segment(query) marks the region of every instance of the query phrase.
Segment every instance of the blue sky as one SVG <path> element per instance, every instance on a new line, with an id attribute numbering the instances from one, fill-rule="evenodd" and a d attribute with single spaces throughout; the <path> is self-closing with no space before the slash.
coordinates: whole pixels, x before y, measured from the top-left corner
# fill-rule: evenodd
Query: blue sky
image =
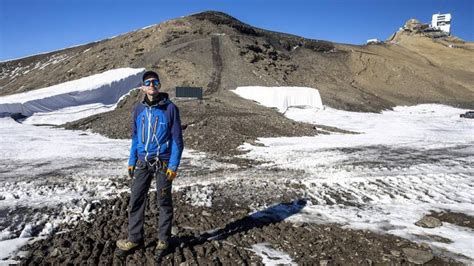
<path id="1" fill-rule="evenodd" d="M 261 28 L 294 34 L 309 38 L 333 41 L 342 43 L 361 44 L 371 38 L 386 39 L 410 18 L 414 17 L 423 22 L 429 22 L 433 13 L 451 13 L 453 17 L 452 26 L 452 33 L 468 41 L 474 41 L 474 0 L 468 0 L 296 0 L 171 0 L 167 1 L 123 0 L 0 0 L 0 60 L 15 58 L 55 50 L 99 40 L 170 19 L 206 10 L 214 10 L 226 12 L 242 21 Z"/>

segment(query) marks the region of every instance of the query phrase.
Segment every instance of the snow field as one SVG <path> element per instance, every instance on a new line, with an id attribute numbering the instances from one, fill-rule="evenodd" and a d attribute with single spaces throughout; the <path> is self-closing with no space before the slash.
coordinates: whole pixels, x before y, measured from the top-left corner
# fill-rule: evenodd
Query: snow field
<path id="1" fill-rule="evenodd" d="M 445 223 L 441 227 L 430 229 L 414 226 L 416 221 L 432 210 L 447 210 L 474 215 L 474 199 L 472 195 L 474 151 L 474 121 L 458 118 L 465 110 L 439 105 L 422 105 L 410 107 L 398 107 L 380 114 L 348 112 L 322 107 L 317 100 L 315 90 L 306 88 L 295 94 L 293 88 L 266 88 L 256 94 L 257 87 L 235 90 L 250 96 L 255 95 L 262 99 L 274 99 L 264 105 L 277 108 L 288 117 L 295 120 L 347 129 L 361 134 L 338 134 L 291 138 L 263 138 L 259 140 L 264 146 L 241 145 L 248 158 L 271 162 L 259 166 L 249 173 L 254 175 L 259 169 L 280 168 L 304 172 L 293 181 L 303 185 L 310 201 L 300 213 L 287 218 L 292 222 L 340 223 L 344 226 L 394 234 L 416 241 L 422 241 L 418 235 L 437 235 L 450 239 L 452 243 L 428 241 L 434 248 L 444 249 L 473 258 L 474 230 Z M 57 96 L 57 90 L 50 89 L 38 94 L 11 98 L 2 103 L 19 105 L 29 101 L 40 101 L 47 112 L 38 112 L 20 124 L 10 118 L 0 118 L 1 162 L 4 167 L 0 172 L 0 211 L 10 210 L 13 216 L 0 218 L 0 224 L 11 223 L 0 229 L 0 259 L 9 258 L 29 239 L 53 233 L 58 223 L 73 223 L 80 219 L 85 219 L 96 210 L 96 201 L 115 196 L 129 189 L 124 184 L 130 140 L 112 140 L 90 132 L 72 131 L 49 127 L 38 127 L 27 124 L 60 124 L 113 108 L 115 103 L 104 104 L 92 87 L 103 88 L 131 75 L 114 73 L 108 82 L 83 87 L 78 94 L 81 103 L 73 106 L 66 100 L 59 110 L 48 98 Z M 230 182 L 249 175 L 248 170 L 236 171 L 237 165 L 218 163 L 202 153 L 185 149 L 180 169 L 181 177 L 176 180 L 175 190 L 196 184 L 205 186 L 203 190 L 189 190 L 189 199 L 197 206 L 208 206 L 212 204 L 210 184 Z M 43 208 L 60 208 L 51 217 L 41 213 L 23 214 L 25 210 Z M 263 244 L 252 248 L 262 256 L 273 256 L 271 248 Z M 196 176 L 195 171 L 218 173 L 201 176 Z M 291 263 L 284 253 L 274 256 Z M 278 96 L 273 95 L 275 90 L 288 90 Z M 69 86 L 65 95 L 76 90 Z M 313 108 L 292 108 L 292 106 L 309 106 Z"/>
<path id="2" fill-rule="evenodd" d="M 349 112 L 327 108 L 290 108 L 285 111 L 285 115 L 294 120 L 335 127 L 357 132 L 360 134 L 335 134 L 310 137 L 280 138 L 262 138 L 258 140 L 264 146 L 241 145 L 242 149 L 247 151 L 246 158 L 270 162 L 261 166 L 305 171 L 305 175 L 299 177 L 299 181 L 305 185 L 311 204 L 305 207 L 302 212 L 289 218 L 289 220 L 321 223 L 335 222 L 351 228 L 371 230 L 398 235 L 414 241 L 426 241 L 436 249 L 443 249 L 466 256 L 472 261 L 474 257 L 473 246 L 474 230 L 445 223 L 441 227 L 432 229 L 418 227 L 413 224 L 431 211 L 451 211 L 474 215 L 474 197 L 471 190 L 474 180 L 474 120 L 458 118 L 465 110 L 436 104 L 427 104 L 410 107 L 397 107 L 392 111 L 385 111 L 379 114 Z M 428 235 L 433 234 L 450 239 L 452 243 L 442 243 L 435 240 L 421 239 L 418 235 Z M 259 101 L 262 93 L 269 90 L 265 90 L 248 99 Z M 277 106 L 281 103 L 264 104 L 270 107 Z M 269 92 L 267 99 L 274 99 L 273 93 Z"/>

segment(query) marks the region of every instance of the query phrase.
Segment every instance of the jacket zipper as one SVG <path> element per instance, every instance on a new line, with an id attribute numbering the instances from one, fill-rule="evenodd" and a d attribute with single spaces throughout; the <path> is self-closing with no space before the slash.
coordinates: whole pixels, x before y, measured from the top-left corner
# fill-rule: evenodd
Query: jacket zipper
<path id="1" fill-rule="evenodd" d="M 155 119 L 155 122 L 153 130 L 153 135 L 155 135 L 157 133 L 156 128 L 157 130 L 158 118 L 157 116 Z"/>
<path id="2" fill-rule="evenodd" d="M 145 145 L 145 153 L 146 151 L 145 157 L 145 161 L 149 162 L 148 161 L 148 147 L 150 139 L 150 137 L 152 138 L 153 136 L 151 131 L 152 127 L 152 123 L 151 118 L 152 114 L 151 113 L 151 107 L 147 107 L 146 116 L 147 114 L 147 137 Z M 153 139 L 150 140 L 153 141 Z"/>
<path id="3" fill-rule="evenodd" d="M 141 123 L 142 129 L 141 131 L 142 135 L 141 133 L 142 137 L 141 139 L 143 144 L 144 142 L 145 144 L 145 124 L 144 122 L 145 118 L 146 117 L 142 116 Z"/>

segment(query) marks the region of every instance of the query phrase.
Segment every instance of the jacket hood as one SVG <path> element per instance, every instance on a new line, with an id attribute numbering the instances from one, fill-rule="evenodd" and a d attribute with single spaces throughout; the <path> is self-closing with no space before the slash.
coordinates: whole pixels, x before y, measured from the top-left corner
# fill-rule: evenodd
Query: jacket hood
<path id="1" fill-rule="evenodd" d="M 169 100 L 169 96 L 168 93 L 160 92 L 154 100 L 150 102 L 145 94 L 143 101 L 142 99 L 142 104 L 143 104 L 150 107 L 153 106 L 164 107 L 168 105 L 168 104 L 172 102 Z"/>

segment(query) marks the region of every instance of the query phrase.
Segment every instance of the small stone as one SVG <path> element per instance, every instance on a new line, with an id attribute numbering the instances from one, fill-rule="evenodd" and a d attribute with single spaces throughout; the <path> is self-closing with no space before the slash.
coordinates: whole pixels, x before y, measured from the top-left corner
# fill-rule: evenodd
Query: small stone
<path id="1" fill-rule="evenodd" d="M 171 234 L 174 236 L 178 234 L 179 230 L 176 226 L 172 226 L 171 230 Z"/>
<path id="2" fill-rule="evenodd" d="M 293 223 L 293 227 L 306 227 L 308 224 L 304 222 L 295 222 L 297 223 Z"/>
<path id="3" fill-rule="evenodd" d="M 415 223 L 415 225 L 426 228 L 435 228 L 441 226 L 442 226 L 442 222 L 438 219 L 434 217 L 430 216 L 424 216 L 424 217 Z"/>
<path id="4" fill-rule="evenodd" d="M 382 259 L 385 263 L 386 262 L 391 261 L 391 256 L 388 254 L 383 254 Z"/>
<path id="5" fill-rule="evenodd" d="M 204 216 L 210 217 L 211 216 L 212 216 L 210 213 L 205 210 L 203 210 L 201 214 Z"/>
<path id="6" fill-rule="evenodd" d="M 392 250 L 390 251 L 391 255 L 392 255 L 396 257 L 399 257 L 401 254 L 401 252 L 397 250 Z"/>
<path id="7" fill-rule="evenodd" d="M 428 244 L 424 242 L 423 242 L 419 244 L 419 246 L 425 249 L 429 249 L 430 248 L 429 244 Z"/>
<path id="8" fill-rule="evenodd" d="M 68 240 L 65 239 L 61 240 L 61 244 L 60 242 L 61 247 L 68 248 L 72 245 L 71 244 Z"/>
<path id="9" fill-rule="evenodd" d="M 56 257 L 61 255 L 61 251 L 57 248 L 56 248 L 51 252 L 50 256 L 52 257 Z"/>
<path id="10" fill-rule="evenodd" d="M 319 265 L 321 266 L 325 266 L 329 264 L 329 260 L 320 260 Z"/>
<path id="11" fill-rule="evenodd" d="M 434 258 L 433 254 L 429 251 L 420 250 L 411 248 L 403 248 L 402 250 L 405 256 L 407 257 L 408 261 L 417 264 L 424 264 L 430 261 Z"/>
<path id="12" fill-rule="evenodd" d="M 204 257 L 206 252 L 205 248 L 202 246 L 197 246 L 194 248 L 199 258 L 200 257 Z"/>
<path id="13" fill-rule="evenodd" d="M 222 246 L 220 242 L 215 240 L 213 240 L 212 243 L 216 249 L 220 249 Z"/>

